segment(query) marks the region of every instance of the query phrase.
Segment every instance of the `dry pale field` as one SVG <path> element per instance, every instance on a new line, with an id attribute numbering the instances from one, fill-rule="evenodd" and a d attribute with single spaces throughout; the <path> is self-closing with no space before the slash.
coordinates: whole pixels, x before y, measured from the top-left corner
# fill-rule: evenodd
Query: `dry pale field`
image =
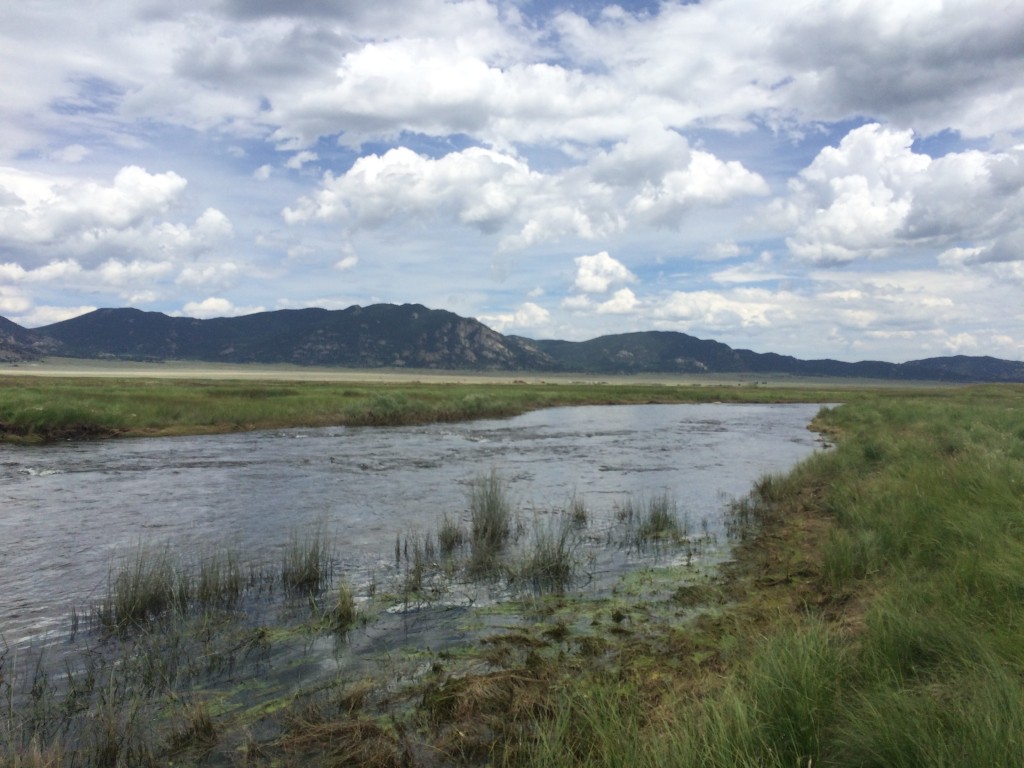
<path id="1" fill-rule="evenodd" d="M 605 375 L 510 372 L 441 371 L 422 369 L 356 369 L 332 367 L 311 367 L 282 364 L 226 364 L 195 361 L 141 362 L 63 358 L 47 358 L 40 361 L 21 363 L 0 363 L 0 376 L 32 376 L 283 381 L 334 382 L 432 383 L 621 384 L 649 384 L 687 386 L 747 386 L 758 384 L 782 387 L 859 389 L 927 386 L 927 382 L 898 382 L 881 380 L 798 377 L 781 374 L 675 374 Z"/>

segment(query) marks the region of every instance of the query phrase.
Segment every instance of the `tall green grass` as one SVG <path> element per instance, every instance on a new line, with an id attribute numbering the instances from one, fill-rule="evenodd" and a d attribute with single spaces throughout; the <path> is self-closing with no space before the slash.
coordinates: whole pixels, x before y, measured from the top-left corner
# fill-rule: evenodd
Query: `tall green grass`
<path id="1" fill-rule="evenodd" d="M 471 484 L 469 497 L 470 515 L 470 572 L 478 574 L 494 571 L 498 564 L 497 557 L 512 533 L 513 517 L 513 507 L 508 490 L 507 483 L 495 469 L 490 474 L 475 478 Z"/>
<path id="2" fill-rule="evenodd" d="M 773 608 L 744 596 L 701 640 L 717 644 L 718 657 L 732 659 L 721 678 L 701 677 L 656 697 L 622 670 L 569 679 L 555 706 L 556 718 L 538 721 L 538 737 L 519 764 L 549 766 L 933 766 L 1024 765 L 1024 475 L 1024 389 L 1017 387 L 966 388 L 953 397 L 884 396 L 819 413 L 819 424 L 839 436 L 837 449 L 814 457 L 787 475 L 762 478 L 752 498 L 740 505 L 745 525 L 810 508 L 819 522 L 790 527 L 786 539 L 747 539 L 755 600 L 785 600 Z M 817 549 L 809 536 L 822 525 L 831 526 Z M 759 568 L 776 567 L 783 577 L 759 578 Z"/>
<path id="3" fill-rule="evenodd" d="M 153 379 L 137 378 L 61 378 L 41 376 L 0 376 L 0 440 L 42 440 L 75 437 L 223 432 L 263 428 L 341 425 L 395 425 L 509 416 L 544 407 L 587 404 L 675 402 L 818 402 L 838 399 L 840 391 L 847 397 L 859 398 L 865 395 L 859 390 L 832 390 L 787 387 L 683 386 L 626 382 L 611 384 L 542 383 L 527 385 L 492 382 L 456 384 L 400 383 L 270 382 Z"/>

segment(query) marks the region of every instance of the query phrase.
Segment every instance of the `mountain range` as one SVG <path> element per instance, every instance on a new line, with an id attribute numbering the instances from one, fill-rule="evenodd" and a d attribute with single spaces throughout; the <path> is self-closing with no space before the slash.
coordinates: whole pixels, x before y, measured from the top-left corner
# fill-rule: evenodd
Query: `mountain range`
<path id="1" fill-rule="evenodd" d="M 377 304 L 365 307 L 353 306 L 343 310 L 308 309 L 272 311 L 231 318 L 192 319 L 127 308 L 98 310 L 41 328 L 26 329 L 0 316 L 0 361 L 21 362 L 48 356 L 147 361 L 186 360 L 231 363 L 274 363 L 361 368 L 395 367 L 428 369 L 596 373 L 601 374 L 670 373 L 724 373 L 779 374 L 909 380 L 1024 382 L 1024 362 L 965 356 L 939 357 L 906 362 L 807 360 L 771 353 L 759 353 L 671 331 L 652 331 L 607 335 L 587 341 L 536 340 L 498 333 L 474 319 L 418 305 Z"/>

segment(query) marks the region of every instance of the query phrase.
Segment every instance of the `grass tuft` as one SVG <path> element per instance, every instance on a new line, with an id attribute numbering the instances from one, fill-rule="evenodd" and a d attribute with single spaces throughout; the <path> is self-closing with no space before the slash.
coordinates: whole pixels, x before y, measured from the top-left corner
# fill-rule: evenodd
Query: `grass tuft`
<path id="1" fill-rule="evenodd" d="M 193 593 L 192 578 L 167 549 L 156 549 L 140 547 L 132 557 L 125 560 L 119 570 L 108 577 L 108 588 L 106 596 L 95 609 L 94 615 L 100 626 L 110 630 L 123 630 L 162 616 L 174 610 L 185 611 Z"/>
<path id="2" fill-rule="evenodd" d="M 536 524 L 532 542 L 518 571 L 518 577 L 531 584 L 536 592 L 561 594 L 572 581 L 577 565 L 573 549 L 572 534 L 572 525 L 569 519 L 563 518 L 556 521 L 551 521 L 546 525 Z"/>
<path id="3" fill-rule="evenodd" d="M 320 593 L 332 575 L 332 557 L 329 545 L 321 532 L 318 530 L 308 536 L 302 537 L 293 533 L 283 555 L 281 569 L 281 578 L 285 588 L 294 592 L 315 595 Z"/>
<path id="4" fill-rule="evenodd" d="M 471 485 L 470 496 L 470 538 L 471 552 L 470 571 L 476 573 L 492 572 L 496 568 L 498 555 L 511 535 L 513 518 L 513 511 L 506 483 L 495 469 L 489 475 L 476 478 Z"/>

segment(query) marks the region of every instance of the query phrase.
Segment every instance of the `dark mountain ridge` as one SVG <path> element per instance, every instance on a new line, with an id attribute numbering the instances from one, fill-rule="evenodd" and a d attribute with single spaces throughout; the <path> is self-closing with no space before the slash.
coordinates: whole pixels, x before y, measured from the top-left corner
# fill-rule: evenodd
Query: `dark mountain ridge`
<path id="1" fill-rule="evenodd" d="M 0 317 L 0 361 L 30 360 L 49 355 L 95 359 L 182 360 L 234 363 L 282 363 L 363 368 L 398 367 L 455 370 L 570 372 L 601 374 L 660 373 L 721 373 L 780 374 L 913 380 L 1024 382 L 1024 363 L 987 357 L 939 357 L 898 364 L 876 361 L 803 360 L 773 353 L 759 353 L 667 330 L 616 334 L 585 341 L 536 340 L 499 334 L 476 320 L 415 304 L 397 305 L 380 304 L 341 310 L 309 309 L 271 311 L 238 317 L 202 320 L 131 309 L 103 309 L 31 331 Z"/>

